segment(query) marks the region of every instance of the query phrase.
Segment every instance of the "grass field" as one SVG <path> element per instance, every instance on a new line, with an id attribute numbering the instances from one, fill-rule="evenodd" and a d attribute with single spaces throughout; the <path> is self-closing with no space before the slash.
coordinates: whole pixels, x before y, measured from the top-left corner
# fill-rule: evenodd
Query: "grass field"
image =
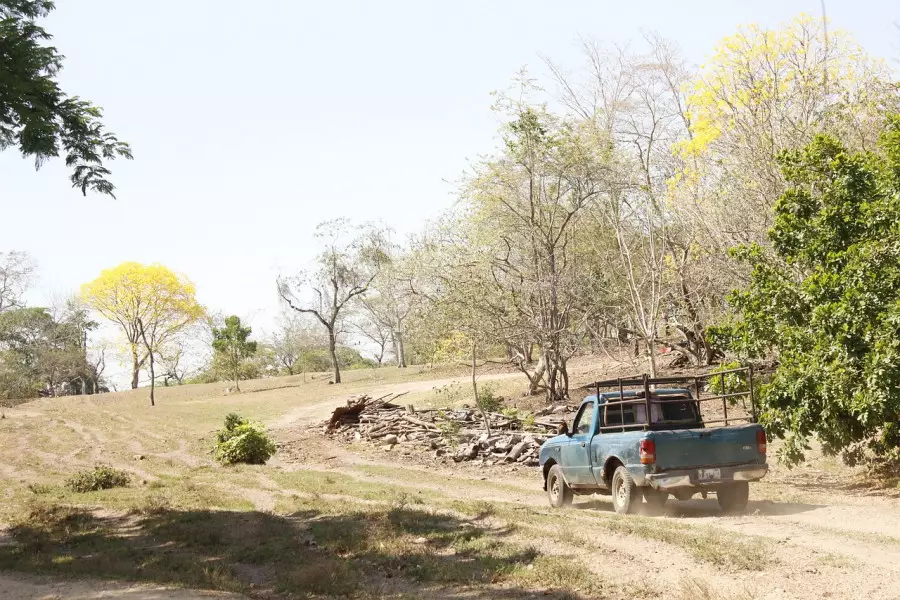
<path id="1" fill-rule="evenodd" d="M 721 517 L 713 499 L 669 504 L 665 517 L 618 517 L 604 499 L 576 499 L 575 507 L 557 512 L 547 507 L 538 470 L 505 471 L 439 467 L 424 457 L 400 460 L 384 449 L 360 444 L 345 448 L 310 427 L 351 394 L 405 393 L 404 401 L 420 406 L 467 401 L 464 372 L 449 368 L 350 371 L 341 385 L 329 385 L 327 376 L 299 376 L 243 382 L 241 394 L 223 395 L 225 384 L 159 388 L 157 407 L 150 407 L 145 389 L 90 397 L 44 399 L 3 411 L 0 429 L 0 585 L 8 598 L 79 597 L 178 598 L 202 597 L 209 591 L 246 597 L 471 598 L 770 598 L 847 597 L 896 598 L 900 585 L 900 505 L 886 494 L 866 495 L 851 486 L 851 475 L 823 458 L 790 473 L 778 468 L 752 491 L 749 515 Z M 210 456 L 214 433 L 230 411 L 264 422 L 278 442 L 300 451 L 278 455 L 265 466 L 220 467 Z M 129 472 L 130 486 L 77 494 L 63 485 L 73 473 L 103 463 Z M 523 383 L 515 373 L 493 372 L 481 378 L 502 394 L 513 397 Z M 575 365 L 584 378 L 615 365 Z"/>

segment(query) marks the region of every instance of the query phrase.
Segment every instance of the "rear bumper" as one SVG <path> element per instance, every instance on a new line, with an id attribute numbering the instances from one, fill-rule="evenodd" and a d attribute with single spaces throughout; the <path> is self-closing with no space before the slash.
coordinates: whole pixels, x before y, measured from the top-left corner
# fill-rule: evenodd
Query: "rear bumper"
<path id="1" fill-rule="evenodd" d="M 645 478 L 648 484 L 654 488 L 664 490 L 689 487 L 704 488 L 714 487 L 738 481 L 756 481 L 765 476 L 768 470 L 768 464 L 751 463 L 749 464 L 724 467 L 717 467 L 721 473 L 719 477 L 700 480 L 700 469 L 691 469 L 675 470 L 659 473 L 646 474 Z"/>

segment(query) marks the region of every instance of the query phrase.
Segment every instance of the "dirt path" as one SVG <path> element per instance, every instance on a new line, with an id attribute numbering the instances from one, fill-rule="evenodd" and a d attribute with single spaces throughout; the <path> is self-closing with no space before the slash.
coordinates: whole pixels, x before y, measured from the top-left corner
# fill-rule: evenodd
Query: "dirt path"
<path id="1" fill-rule="evenodd" d="M 5 573 L 0 573 L 0 600 L 84 600 L 107 599 L 138 600 L 196 600 L 205 599 L 238 600 L 245 597 L 239 595 L 205 591 L 176 589 L 164 587 L 111 582 L 82 580 L 76 581 L 63 581 L 40 577 L 30 577 Z"/>

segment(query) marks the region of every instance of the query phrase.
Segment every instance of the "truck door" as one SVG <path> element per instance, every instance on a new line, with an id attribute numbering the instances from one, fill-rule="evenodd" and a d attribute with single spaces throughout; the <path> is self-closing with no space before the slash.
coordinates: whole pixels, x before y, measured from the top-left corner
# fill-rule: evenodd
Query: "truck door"
<path id="1" fill-rule="evenodd" d="M 564 475 L 569 485 L 595 485 L 595 480 L 591 470 L 590 449 L 590 442 L 596 431 L 596 399 L 583 403 L 579 410 L 573 423 L 573 434 L 568 444 L 563 445 L 561 449 L 561 463 Z"/>

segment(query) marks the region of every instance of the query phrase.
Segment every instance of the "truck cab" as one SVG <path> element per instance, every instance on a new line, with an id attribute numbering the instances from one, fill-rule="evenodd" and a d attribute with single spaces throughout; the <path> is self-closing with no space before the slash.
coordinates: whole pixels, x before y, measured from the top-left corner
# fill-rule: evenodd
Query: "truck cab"
<path id="1" fill-rule="evenodd" d="M 700 400 L 687 387 L 650 389 L 654 381 L 644 377 L 642 390 L 624 390 L 626 380 L 618 380 L 618 391 L 598 391 L 584 398 L 575 415 L 570 428 L 567 423 L 564 432 L 542 444 L 539 458 L 550 503 L 556 507 L 570 503 L 574 494 L 610 494 L 617 513 L 633 513 L 644 500 L 650 512 L 660 512 L 671 494 L 683 501 L 698 493 L 714 492 L 722 509 L 726 511 L 742 511 L 747 505 L 750 482 L 762 478 L 767 472 L 765 431 L 755 422 L 729 425 L 727 398 L 722 397 L 726 426 L 708 428 L 701 415 Z M 743 418 L 731 416 L 731 421 Z"/>

